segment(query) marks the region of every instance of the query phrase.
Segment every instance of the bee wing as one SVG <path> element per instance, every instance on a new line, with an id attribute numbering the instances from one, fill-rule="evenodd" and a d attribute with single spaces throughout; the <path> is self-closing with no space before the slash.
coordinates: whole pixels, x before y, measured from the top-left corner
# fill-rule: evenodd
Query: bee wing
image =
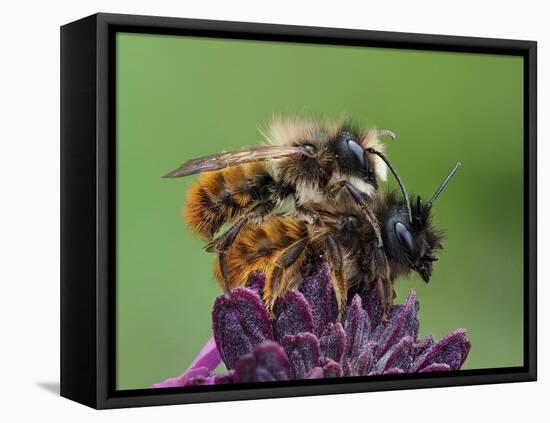
<path id="1" fill-rule="evenodd" d="M 300 147 L 288 146 L 272 146 L 266 145 L 229 152 L 224 152 L 190 160 L 184 163 L 176 169 L 163 176 L 165 178 L 173 178 L 186 176 L 198 173 L 217 170 L 250 162 L 262 161 L 266 160 L 298 155 L 299 154 L 307 154 Z"/>

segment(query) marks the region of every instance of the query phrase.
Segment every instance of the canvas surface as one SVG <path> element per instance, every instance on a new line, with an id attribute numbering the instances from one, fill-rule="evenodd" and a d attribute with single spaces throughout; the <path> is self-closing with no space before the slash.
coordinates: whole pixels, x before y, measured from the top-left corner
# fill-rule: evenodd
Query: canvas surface
<path id="1" fill-rule="evenodd" d="M 336 117 L 344 113 L 357 121 L 393 130 L 399 139 L 387 142 L 387 153 L 412 192 L 429 196 L 456 161 L 462 161 L 462 169 L 438 203 L 434 221 L 446 231 L 447 242 L 429 285 L 417 277 L 396 282 L 397 302 L 403 302 L 410 289 L 414 289 L 420 301 L 421 336 L 430 333 L 438 338 L 460 326 L 466 329 L 473 346 L 464 366 L 465 370 L 523 365 L 523 63 L 521 57 L 212 39 L 157 35 L 117 34 L 117 389 L 143 388 L 184 371 L 211 334 L 210 315 L 214 299 L 221 291 L 212 274 L 213 256 L 202 249 L 203 245 L 185 226 L 181 216 L 185 191 L 197 177 L 169 181 L 160 177 L 187 159 L 260 142 L 259 126 L 266 125 L 274 113 Z M 392 180 L 382 186 L 396 186 Z"/>

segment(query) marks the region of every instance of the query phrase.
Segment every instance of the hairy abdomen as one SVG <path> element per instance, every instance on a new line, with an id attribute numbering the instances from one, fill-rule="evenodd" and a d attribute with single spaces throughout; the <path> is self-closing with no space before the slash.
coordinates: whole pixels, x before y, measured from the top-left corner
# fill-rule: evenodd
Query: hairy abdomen
<path id="1" fill-rule="evenodd" d="M 230 287 L 242 286 L 246 284 L 249 276 L 252 272 L 258 271 L 269 274 L 282 251 L 293 243 L 307 236 L 307 228 L 297 219 L 286 216 L 277 216 L 273 215 L 261 225 L 247 225 L 240 231 L 239 236 L 235 242 L 226 253 L 226 257 L 229 271 L 229 278 Z M 214 266 L 214 274 L 223 286 L 223 278 L 221 274 L 218 259 Z"/>
<path id="2" fill-rule="evenodd" d="M 192 231 L 207 240 L 211 240 L 214 235 L 225 223 L 229 223 L 242 215 L 252 203 L 258 192 L 257 181 L 268 172 L 262 163 L 235 166 L 218 171 L 208 172 L 201 174 L 199 180 L 191 186 L 187 193 L 187 200 L 184 212 L 184 217 L 187 224 Z"/>

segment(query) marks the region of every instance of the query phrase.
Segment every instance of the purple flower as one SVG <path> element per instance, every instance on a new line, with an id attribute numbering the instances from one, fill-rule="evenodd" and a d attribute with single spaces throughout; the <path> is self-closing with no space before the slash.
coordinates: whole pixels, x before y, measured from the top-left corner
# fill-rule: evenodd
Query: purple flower
<path id="1" fill-rule="evenodd" d="M 387 320 L 383 321 L 383 302 L 375 284 L 361 295 L 356 295 L 349 301 L 341 322 L 337 321 L 337 307 L 331 284 L 331 274 L 327 264 L 323 264 L 310 276 L 303 281 L 298 290 L 291 290 L 275 302 L 271 319 L 261 299 L 265 275 L 256 273 L 251 277 L 247 288 L 236 288 L 216 299 L 212 314 L 213 339 L 208 342 L 194 362 L 184 374 L 152 386 L 155 387 L 174 387 L 213 384 L 269 381 L 426 372 L 441 372 L 460 369 L 467 357 L 471 345 L 462 328 L 456 330 L 437 342 L 430 336 L 418 340 L 419 323 L 417 317 L 419 305 L 414 290 L 410 292 L 405 303 L 391 307 Z M 216 375 L 213 371 L 222 360 L 229 372 Z"/>

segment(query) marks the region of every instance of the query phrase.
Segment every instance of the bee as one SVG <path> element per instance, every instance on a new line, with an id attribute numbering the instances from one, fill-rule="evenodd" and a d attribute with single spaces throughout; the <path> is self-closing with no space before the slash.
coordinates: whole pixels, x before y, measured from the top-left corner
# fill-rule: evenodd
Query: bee
<path id="1" fill-rule="evenodd" d="M 386 180 L 388 162 L 380 138 L 384 136 L 395 138 L 395 134 L 388 130 L 356 130 L 350 123 L 298 118 L 275 118 L 265 133 L 265 144 L 236 151 L 221 153 L 190 160 L 165 176 L 171 179 L 201 173 L 199 180 L 188 190 L 186 207 L 184 213 L 187 224 L 191 230 L 208 242 L 207 250 L 219 253 L 222 273 L 227 280 L 228 274 L 225 252 L 233 243 L 242 227 L 248 224 L 258 225 L 270 214 L 283 212 L 311 222 L 319 222 L 319 217 L 314 210 L 330 195 L 340 195 L 341 188 L 351 192 L 354 198 L 361 198 L 362 202 L 375 196 L 379 180 Z M 214 240 L 215 236 L 226 223 L 232 226 Z M 374 216 L 366 209 L 370 221 L 374 225 Z M 382 242 L 378 232 L 378 242 Z"/>
<path id="2" fill-rule="evenodd" d="M 349 293 L 358 292 L 376 284 L 382 297 L 386 317 L 395 297 L 393 283 L 396 278 L 417 272 L 425 282 L 429 282 L 433 269 L 433 263 L 439 259 L 434 254 L 443 248 L 443 233 L 432 224 L 432 209 L 436 200 L 458 170 L 461 163 L 457 163 L 428 202 L 423 202 L 419 195 L 412 204 L 404 185 L 401 197 L 392 192 L 379 194 L 367 207 L 372 207 L 380 227 L 383 244 L 382 249 L 378 244 L 374 226 L 364 218 L 364 209 L 355 201 L 330 201 L 324 205 L 324 210 L 315 210 L 321 217 L 322 225 L 313 225 L 296 216 L 282 215 L 271 215 L 260 225 L 244 225 L 232 246 L 226 252 L 230 287 L 244 286 L 252 273 L 258 271 L 266 273 L 267 277 L 263 293 L 263 299 L 267 309 L 271 311 L 275 300 L 291 288 L 295 288 L 320 261 L 327 261 L 333 276 L 333 288 L 340 314 L 344 309 Z M 223 284 L 226 279 L 222 274 L 219 259 L 214 266 L 214 275 Z"/>

